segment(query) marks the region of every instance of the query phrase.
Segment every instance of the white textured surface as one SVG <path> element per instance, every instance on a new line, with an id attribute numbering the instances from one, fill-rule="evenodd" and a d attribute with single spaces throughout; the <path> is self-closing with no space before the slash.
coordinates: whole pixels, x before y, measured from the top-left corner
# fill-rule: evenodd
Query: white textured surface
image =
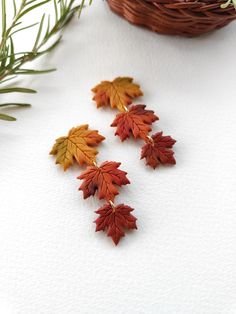
<path id="1" fill-rule="evenodd" d="M 236 99 L 235 78 L 236 24 L 202 38 L 188 39 L 161 36 L 130 25 L 110 12 L 105 2 L 95 1 L 92 7 L 85 10 L 80 23 L 74 21 L 65 33 L 63 44 L 43 63 L 59 67 L 58 71 L 50 75 L 31 78 L 24 85 L 40 90 L 36 96 L 19 96 L 20 100 L 34 103 L 31 109 L 5 110 L 19 119 L 16 123 L 0 122 L 0 162 L 1 166 L 0 215 L 0 314 L 76 314 L 80 313 L 169 314 L 236 314 L 236 308 L 236 226 Z M 99 161 L 114 160 L 122 162 L 132 184 L 122 189 L 118 200 L 135 207 L 139 230 L 126 236 L 116 248 L 103 233 L 95 234 L 93 221 L 95 217 L 94 211 L 101 205 L 97 200 L 83 200 L 77 189 L 79 182 L 75 179 L 81 170 L 76 167 L 63 174 L 48 153 L 56 137 L 66 134 L 70 127 L 89 122 L 91 128 L 98 129 L 108 139 L 100 148 Z M 144 162 L 139 160 L 140 144 L 129 141 L 121 144 L 110 126 L 115 113 L 111 111 L 97 110 L 91 99 L 90 88 L 103 79 L 112 79 L 118 75 L 134 77 L 141 85 L 146 95 L 140 100 L 155 111 L 161 117 L 154 130 L 161 130 L 177 139 L 176 152 L 177 166 L 153 171 L 144 166 Z"/>

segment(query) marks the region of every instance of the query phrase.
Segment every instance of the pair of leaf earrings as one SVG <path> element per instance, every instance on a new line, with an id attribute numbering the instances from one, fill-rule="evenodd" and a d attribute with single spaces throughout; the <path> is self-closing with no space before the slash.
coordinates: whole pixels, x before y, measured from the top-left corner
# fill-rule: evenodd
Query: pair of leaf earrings
<path id="1" fill-rule="evenodd" d="M 56 164 L 59 164 L 66 170 L 76 161 L 80 166 L 87 165 L 86 170 L 77 178 L 83 181 L 79 189 L 83 192 L 84 199 L 96 194 L 100 200 L 103 199 L 107 202 L 95 212 L 100 216 L 95 220 L 96 226 L 96 231 L 104 231 L 110 236 L 116 245 L 125 234 L 125 230 L 130 229 L 137 229 L 136 219 L 131 213 L 134 209 L 124 204 L 114 205 L 114 198 L 119 194 L 118 187 L 131 183 L 127 177 L 127 173 L 119 168 L 122 163 L 111 161 L 105 161 L 99 166 L 96 161 L 96 156 L 98 152 L 96 148 L 105 138 L 95 130 L 90 130 L 88 125 L 81 125 L 70 130 L 67 136 L 61 137 L 57 139 L 50 153 L 56 156 Z M 145 105 L 132 105 L 132 99 L 143 95 L 139 85 L 133 83 L 133 79 L 128 77 L 119 77 L 111 81 L 103 81 L 91 90 L 96 94 L 93 99 L 96 103 L 98 108 L 106 106 L 117 109 L 121 112 L 116 117 L 111 126 L 117 128 L 115 135 L 119 135 L 121 142 L 132 136 L 136 139 L 139 138 L 145 141 L 145 145 L 142 148 L 141 155 L 141 159 L 146 158 L 146 164 L 150 166 L 154 169 L 161 164 L 175 164 L 174 152 L 171 150 L 176 141 L 169 136 L 163 136 L 162 131 L 150 136 L 151 124 L 159 119 L 152 110 L 147 110 Z"/>

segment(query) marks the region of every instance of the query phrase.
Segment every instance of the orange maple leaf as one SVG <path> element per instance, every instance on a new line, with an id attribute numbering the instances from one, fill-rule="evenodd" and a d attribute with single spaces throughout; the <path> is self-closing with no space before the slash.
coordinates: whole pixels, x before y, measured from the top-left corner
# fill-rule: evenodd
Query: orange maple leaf
<path id="1" fill-rule="evenodd" d="M 126 111 L 126 106 L 132 103 L 132 99 L 143 95 L 139 85 L 133 83 L 133 79 L 128 77 L 119 77 L 111 81 L 103 81 L 91 90 L 96 94 L 93 98 L 96 102 L 98 107 L 107 106 L 111 105 L 111 108 L 116 108 L 122 112 Z"/>
<path id="2" fill-rule="evenodd" d="M 81 125 L 70 130 L 67 136 L 61 137 L 57 139 L 50 153 L 52 155 L 56 155 L 56 164 L 60 164 L 64 169 L 64 172 L 68 168 L 73 164 L 74 158 L 80 165 L 84 164 L 91 165 L 96 161 L 96 157 L 97 151 L 94 147 L 98 145 L 102 141 L 106 138 L 102 137 L 96 130 L 89 130 L 87 125 Z"/>
<path id="3" fill-rule="evenodd" d="M 131 134 L 133 134 L 134 138 L 139 138 L 146 139 L 147 136 L 151 129 L 150 125 L 154 122 L 159 119 L 152 110 L 146 110 L 146 105 L 134 105 L 126 112 L 118 114 L 115 119 L 111 125 L 113 127 L 117 127 L 117 131 L 116 131 L 115 135 L 118 135 L 121 139 L 123 141 L 130 137 Z"/>
<path id="4" fill-rule="evenodd" d="M 95 212 L 100 215 L 95 221 L 96 225 L 96 231 L 103 231 L 107 232 L 107 236 L 111 236 L 116 246 L 119 242 L 121 237 L 125 236 L 124 229 L 137 229 L 136 220 L 138 219 L 130 213 L 134 210 L 132 208 L 126 205 L 122 204 L 115 206 L 111 204 L 106 204 Z"/>
<path id="5" fill-rule="evenodd" d="M 107 162 L 102 163 L 100 167 L 96 166 L 89 166 L 77 179 L 84 180 L 82 184 L 79 189 L 79 190 L 83 191 L 84 199 L 88 198 L 92 195 L 96 195 L 95 194 L 97 190 L 99 199 L 105 199 L 108 201 L 113 201 L 115 197 L 119 193 L 115 185 L 120 186 L 125 185 L 130 183 L 126 176 L 127 173 L 119 169 L 118 169 L 121 163 L 115 162 L 111 162 L 105 161 Z"/>

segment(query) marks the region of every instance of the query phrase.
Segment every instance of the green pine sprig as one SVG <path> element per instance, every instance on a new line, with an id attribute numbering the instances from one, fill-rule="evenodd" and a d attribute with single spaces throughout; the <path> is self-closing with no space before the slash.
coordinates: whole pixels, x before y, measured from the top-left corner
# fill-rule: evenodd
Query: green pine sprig
<path id="1" fill-rule="evenodd" d="M 70 21 L 77 11 L 79 16 L 86 0 L 82 0 L 80 5 L 75 4 L 76 0 L 21 0 L 21 3 L 18 8 L 15 0 L 12 0 L 12 4 L 14 9 L 14 15 L 10 24 L 11 25 L 7 25 L 7 6 L 10 0 L 1 0 L 2 10 L 2 30 L 0 46 L 0 90 L 0 94 L 13 93 L 36 93 L 35 90 L 23 87 L 5 87 L 6 82 L 10 81 L 15 78 L 24 75 L 33 75 L 49 73 L 56 70 L 55 68 L 50 69 L 36 70 L 28 68 L 28 63 L 50 52 L 57 47 L 60 42 L 62 37 L 61 32 Z M 14 38 L 15 34 L 37 26 L 38 29 L 32 49 L 29 51 L 16 52 L 15 49 Z M 37 8 L 50 2 L 54 3 L 54 17 L 49 15 L 43 14 L 39 22 L 22 27 L 23 17 Z M 4 104 L 0 104 L 0 108 L 8 106 L 30 106 L 29 104 L 13 103 L 6 103 Z M 0 119 L 10 121 L 15 121 L 15 118 L 1 113 L 0 115 Z M 93 1 L 89 0 L 90 4 Z M 4 87 L 1 87 L 3 83 Z"/>

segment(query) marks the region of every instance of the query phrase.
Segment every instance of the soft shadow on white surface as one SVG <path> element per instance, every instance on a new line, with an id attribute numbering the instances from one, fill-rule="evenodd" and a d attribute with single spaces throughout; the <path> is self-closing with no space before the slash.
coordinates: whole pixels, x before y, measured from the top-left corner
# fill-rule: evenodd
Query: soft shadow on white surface
<path id="1" fill-rule="evenodd" d="M 58 71 L 49 75 L 29 79 L 30 87 L 38 89 L 39 94 L 31 96 L 19 96 L 22 101 L 32 102 L 33 108 L 13 111 L 19 120 L 15 123 L 0 122 L 1 176 L 0 234 L 1 244 L 0 274 L 1 282 L 0 295 L 13 314 L 72 314 L 83 313 L 205 314 L 230 314 L 236 312 L 235 292 L 236 288 L 235 248 L 236 198 L 235 194 L 236 176 L 236 126 L 235 122 L 236 108 L 235 72 L 236 68 L 236 24 L 204 37 L 193 39 L 161 36 L 131 25 L 109 11 L 106 3 L 95 0 L 92 6 L 84 11 L 80 22 L 74 21 L 67 30 L 61 45 L 42 65 L 56 66 Z M 99 150 L 99 162 L 106 160 L 121 161 L 132 184 L 122 188 L 117 201 L 123 202 L 135 208 L 139 230 L 128 234 L 116 248 L 104 234 L 95 234 L 93 222 L 96 216 L 94 211 L 102 204 L 95 199 L 84 201 L 77 189 L 80 184 L 76 178 L 80 172 L 79 166 L 64 173 L 54 164 L 55 160 L 48 155 L 55 138 L 65 134 L 71 127 L 88 122 L 92 128 L 98 129 L 107 139 Z M 112 79 L 118 75 L 134 77 L 146 94 L 137 102 L 144 103 L 159 115 L 160 119 L 153 131 L 161 130 L 177 139 L 176 152 L 177 166 L 170 168 L 162 168 L 156 171 L 146 168 L 144 162 L 139 160 L 141 145 L 132 141 L 121 143 L 110 126 L 116 112 L 109 110 L 97 110 L 92 100 L 90 89 L 102 79 Z M 8 99 L 14 99 L 12 94 Z"/>

